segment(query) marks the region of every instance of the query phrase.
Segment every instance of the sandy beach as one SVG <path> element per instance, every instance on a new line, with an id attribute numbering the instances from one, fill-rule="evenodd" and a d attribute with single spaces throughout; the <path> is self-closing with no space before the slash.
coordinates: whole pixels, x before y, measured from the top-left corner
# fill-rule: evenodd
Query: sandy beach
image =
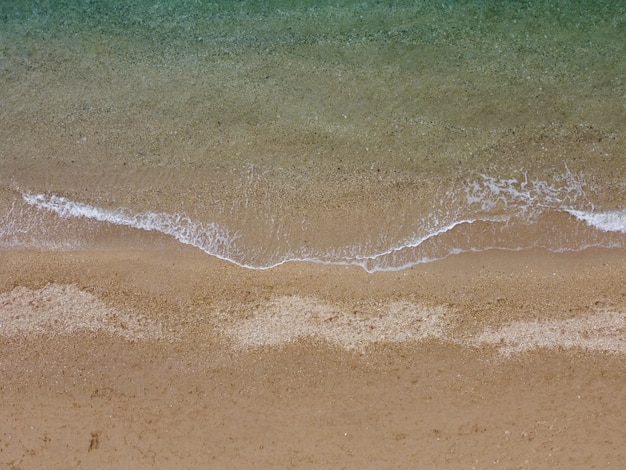
<path id="1" fill-rule="evenodd" d="M 106 2 L 21 0 L 0 5 L 0 466 L 13 469 L 140 468 L 448 468 L 452 469 L 625 468 L 626 456 L 626 26 L 623 0 L 596 2 L 532 0 L 521 2 L 466 0 L 446 2 L 328 0 L 220 2 L 139 0 Z"/>
<path id="2" fill-rule="evenodd" d="M 490 252 L 463 256 L 395 273 L 366 274 L 362 269 L 295 263 L 268 271 L 251 271 L 213 260 L 192 249 L 176 247 L 164 250 L 75 252 L 4 251 L 0 255 L 0 335 L 2 382 L 0 461 L 9 468 L 424 468 L 618 468 L 626 457 L 625 410 L 626 253 L 622 250 L 598 250 L 568 255 Z"/>

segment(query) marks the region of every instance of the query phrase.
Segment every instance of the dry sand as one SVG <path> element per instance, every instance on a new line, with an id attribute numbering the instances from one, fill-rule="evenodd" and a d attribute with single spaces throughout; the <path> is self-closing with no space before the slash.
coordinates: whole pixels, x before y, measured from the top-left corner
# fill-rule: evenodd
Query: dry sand
<path id="1" fill-rule="evenodd" d="M 0 359 L 2 406 L 0 410 L 0 462 L 9 468 L 306 468 L 619 468 L 626 460 L 625 404 L 626 251 L 594 250 L 579 254 L 551 255 L 542 252 L 469 254 L 395 273 L 367 274 L 359 269 L 298 263 L 262 272 L 249 271 L 212 259 L 189 248 L 175 247 L 160 250 L 68 252 L 6 251 L 0 253 Z"/>

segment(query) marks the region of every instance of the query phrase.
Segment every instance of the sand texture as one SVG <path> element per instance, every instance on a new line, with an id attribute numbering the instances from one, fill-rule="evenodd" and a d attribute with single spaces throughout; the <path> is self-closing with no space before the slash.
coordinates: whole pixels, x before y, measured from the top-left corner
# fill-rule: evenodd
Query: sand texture
<path id="1" fill-rule="evenodd" d="M 0 467 L 12 469 L 237 469 L 241 468 L 454 469 L 626 468 L 626 19 L 623 0 L 439 1 L 284 0 L 260 1 L 19 1 L 0 1 Z"/>
<path id="2" fill-rule="evenodd" d="M 2 252 L 0 274 L 0 342 L 1 356 L 0 462 L 10 468 L 401 468 L 413 467 L 462 468 L 617 468 L 626 459 L 624 337 L 626 304 L 624 251 L 615 250 L 547 257 L 541 251 L 517 256 L 499 253 L 469 255 L 403 272 L 370 275 L 359 269 L 297 263 L 260 273 L 208 259 L 194 250 L 177 248 L 164 251 L 102 252 Z"/>

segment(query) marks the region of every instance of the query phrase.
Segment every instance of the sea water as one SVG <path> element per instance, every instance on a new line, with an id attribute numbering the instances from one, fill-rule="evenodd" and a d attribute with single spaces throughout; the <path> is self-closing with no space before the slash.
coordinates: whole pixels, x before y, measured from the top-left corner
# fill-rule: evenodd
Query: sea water
<path id="1" fill-rule="evenodd" d="M 621 2 L 534 1 L 522 2 L 335 2 L 83 2 L 1 2 L 0 12 L 0 247 L 57 249 L 154 246 L 167 240 L 192 245 L 210 255 L 253 269 L 267 269 L 293 260 L 359 266 L 369 271 L 396 270 L 470 251 L 544 249 L 556 252 L 582 250 L 589 247 L 623 248 L 626 240 L 626 14 Z"/>

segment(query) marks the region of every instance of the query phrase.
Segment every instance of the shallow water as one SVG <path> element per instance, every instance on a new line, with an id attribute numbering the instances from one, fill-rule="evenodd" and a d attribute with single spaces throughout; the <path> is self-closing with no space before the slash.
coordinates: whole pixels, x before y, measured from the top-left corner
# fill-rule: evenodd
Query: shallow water
<path id="1" fill-rule="evenodd" d="M 589 6 L 582 2 L 344 2 L 53 2 L 0 3 L 0 136 L 0 244 L 4 247 L 76 248 L 80 247 L 159 246 L 171 240 L 196 246 L 209 254 L 252 268 L 267 268 L 295 260 L 359 265 L 370 271 L 397 269 L 463 252 L 498 248 L 512 250 L 542 247 L 559 253 L 593 246 L 624 247 L 626 240 L 626 19 L 621 1 Z"/>

